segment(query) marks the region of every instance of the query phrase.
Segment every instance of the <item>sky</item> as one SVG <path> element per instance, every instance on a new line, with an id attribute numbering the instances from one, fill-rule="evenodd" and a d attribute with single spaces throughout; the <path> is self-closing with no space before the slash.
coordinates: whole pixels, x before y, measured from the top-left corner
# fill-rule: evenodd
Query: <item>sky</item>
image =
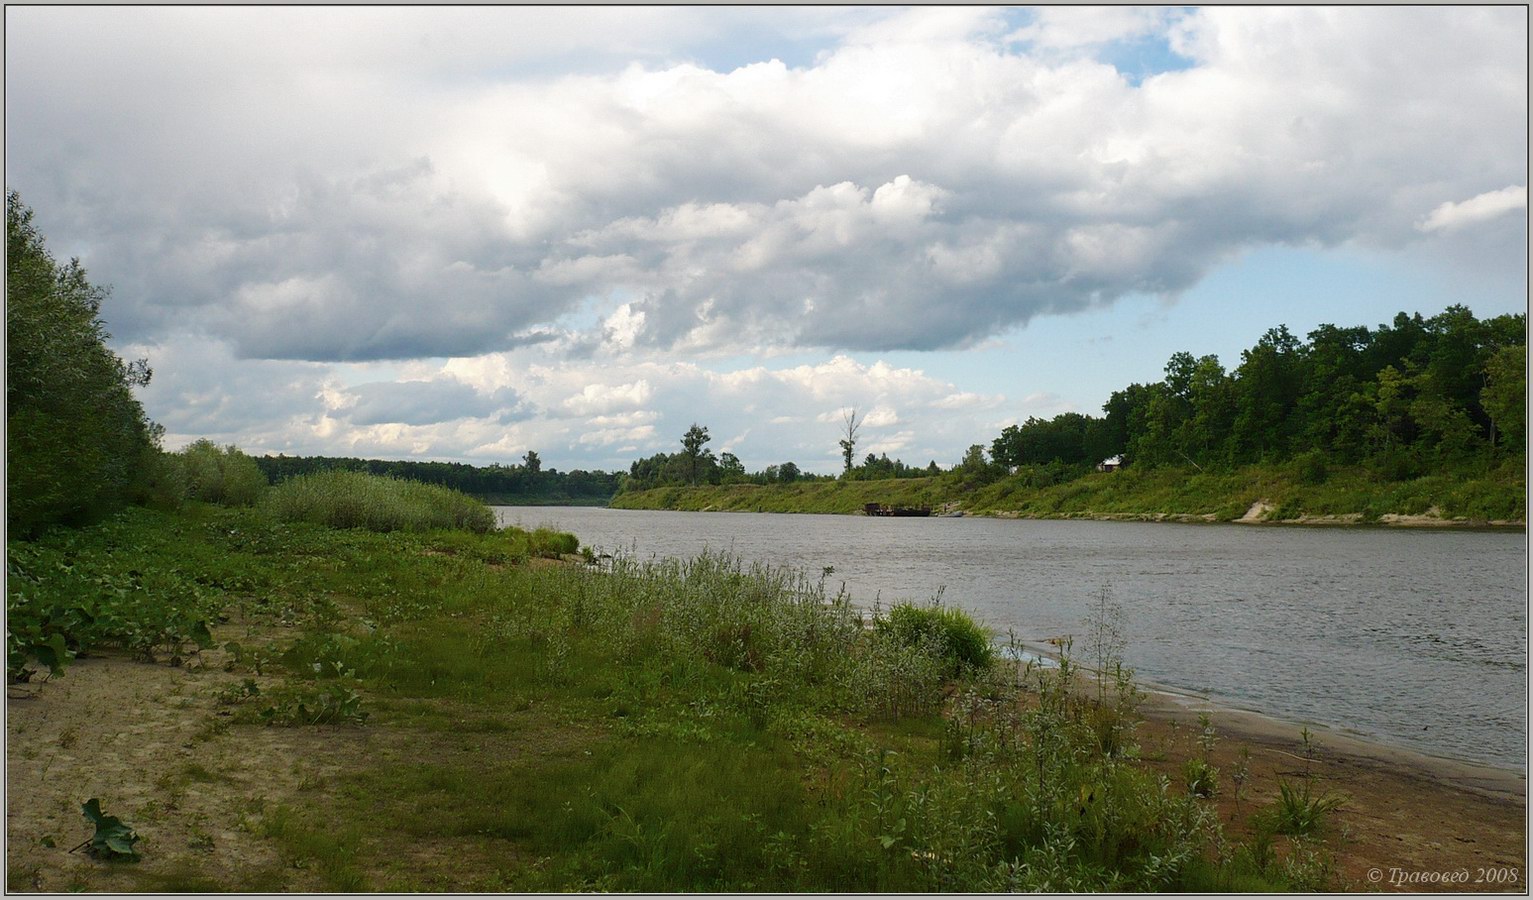
<path id="1" fill-rule="evenodd" d="M 139 396 L 172 450 L 202 436 L 252 452 L 513 464 L 534 449 L 548 468 L 623 470 L 637 457 L 676 451 L 694 421 L 752 471 L 791 460 L 810 472 L 837 472 L 845 410 L 863 415 L 858 451 L 947 466 L 1027 417 L 1099 411 L 1112 390 L 1159 379 L 1172 352 L 1214 353 L 1231 369 L 1266 329 L 1283 323 L 1300 336 L 1322 323 L 1375 326 L 1402 310 L 1430 315 L 1458 303 L 1485 317 L 1527 309 L 1527 9 L 1523 7 L 602 7 L 7 7 L 5 13 L 5 171 L 58 258 L 79 257 L 94 283 L 112 288 L 102 312 L 118 354 L 149 360 L 154 376 Z"/>

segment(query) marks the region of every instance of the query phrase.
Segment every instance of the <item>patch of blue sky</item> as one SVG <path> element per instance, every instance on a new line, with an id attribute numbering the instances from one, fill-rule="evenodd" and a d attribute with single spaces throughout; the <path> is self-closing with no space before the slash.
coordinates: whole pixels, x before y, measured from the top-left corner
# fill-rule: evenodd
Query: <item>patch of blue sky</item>
<path id="1" fill-rule="evenodd" d="M 551 323 L 555 328 L 566 329 L 577 332 L 585 332 L 597 329 L 602 323 L 624 300 L 612 300 L 594 295 L 585 297 L 571 310 L 561 315 Z"/>
<path id="2" fill-rule="evenodd" d="M 1146 383 L 1161 380 L 1167 360 L 1178 351 L 1217 356 L 1228 370 L 1240 365 L 1242 351 L 1252 347 L 1268 329 L 1283 325 L 1301 339 L 1320 324 L 1379 326 L 1403 311 L 1429 317 L 1456 303 L 1465 305 L 1481 318 L 1525 311 L 1525 299 L 1489 284 L 1478 285 L 1405 264 L 1399 256 L 1374 256 L 1352 251 L 1273 247 L 1250 251 L 1176 298 L 1132 294 L 1110 305 L 1072 314 L 1043 316 L 970 349 L 955 351 L 862 353 L 850 354 L 865 365 L 879 359 L 891 365 L 919 369 L 929 376 L 953 383 L 961 391 L 1006 397 L 993 418 L 1019 420 L 1033 414 L 1045 418 L 1067 409 L 1097 415 L 1112 392 L 1135 382 Z"/>
<path id="3" fill-rule="evenodd" d="M 1178 54 L 1173 50 L 1167 34 L 1161 32 L 1134 36 L 1106 42 L 1090 47 L 1090 53 L 1093 58 L 1118 70 L 1130 84 L 1137 86 L 1148 78 L 1165 73 L 1185 70 L 1194 67 L 1194 61 Z M 1035 23 L 1037 19 L 1035 9 L 1025 7 L 1012 7 L 1005 11 L 1002 18 L 1006 25 L 1006 34 L 1012 34 Z M 1192 7 L 1163 10 L 1168 14 L 1190 12 Z M 1022 53 L 1031 49 L 1025 41 L 1019 46 Z"/>
<path id="4" fill-rule="evenodd" d="M 840 45 L 845 35 L 856 26 L 887 17 L 898 11 L 893 8 L 865 7 L 828 8 L 740 8 L 709 11 L 724 16 L 708 41 L 681 48 L 686 59 L 716 72 L 727 73 L 743 67 L 776 59 L 791 69 L 809 68 Z"/>
<path id="5" fill-rule="evenodd" d="M 1185 70 L 1193 67 L 1195 62 L 1174 52 L 1164 35 L 1150 35 L 1131 40 L 1114 42 L 1103 46 L 1096 55 L 1099 60 L 1113 66 L 1131 84 L 1137 87 L 1147 78 L 1164 73 Z"/>

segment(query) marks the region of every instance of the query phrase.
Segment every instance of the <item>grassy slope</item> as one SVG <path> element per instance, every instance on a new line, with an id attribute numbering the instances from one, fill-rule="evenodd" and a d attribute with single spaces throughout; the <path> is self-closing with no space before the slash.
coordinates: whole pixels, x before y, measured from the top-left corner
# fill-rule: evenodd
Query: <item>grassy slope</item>
<path id="1" fill-rule="evenodd" d="M 1191 469 L 1128 470 L 1112 473 L 1095 473 L 1065 484 L 1029 489 L 1018 476 L 968 491 L 951 476 L 880 481 L 822 482 L 782 486 L 735 485 L 689 488 L 673 487 L 618 495 L 611 504 L 615 508 L 823 513 L 857 513 L 868 502 L 939 507 L 950 503 L 969 513 L 1044 518 L 1083 517 L 1199 517 L 1225 521 L 1240 518 L 1259 500 L 1273 507 L 1269 520 L 1296 520 L 1306 517 L 1355 517 L 1374 522 L 1387 515 L 1424 515 L 1435 506 L 1444 519 L 1525 521 L 1525 475 L 1521 457 L 1486 473 L 1433 475 L 1402 482 L 1378 481 L 1361 468 L 1334 469 L 1321 484 L 1306 484 L 1291 468 L 1254 466 L 1223 473 L 1201 473 Z"/>

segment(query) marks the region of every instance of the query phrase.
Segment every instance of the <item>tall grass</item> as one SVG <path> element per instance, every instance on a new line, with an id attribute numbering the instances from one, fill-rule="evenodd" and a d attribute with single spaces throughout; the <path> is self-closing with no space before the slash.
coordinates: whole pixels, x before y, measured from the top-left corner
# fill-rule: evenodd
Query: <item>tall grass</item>
<path id="1" fill-rule="evenodd" d="M 336 528 L 360 528 L 379 532 L 442 529 L 463 529 L 483 533 L 494 530 L 496 522 L 492 511 L 481 502 L 464 494 L 444 487 L 349 471 L 330 471 L 292 478 L 273 487 L 262 506 L 281 521 L 314 523 Z"/>
<path id="2" fill-rule="evenodd" d="M 984 630 L 957 609 L 897 605 L 874 629 L 847 596 L 801 574 L 706 553 L 690 561 L 617 559 L 605 572 L 570 567 L 530 572 L 529 600 L 507 601 L 477 633 L 463 677 L 478 664 L 525 666 L 517 681 L 604 699 L 619 740 L 573 772 L 506 776 L 517 799 L 505 818 L 534 839 L 573 854 L 531 887 L 580 890 L 1049 891 L 1262 889 L 1282 879 L 1274 873 L 1236 868 L 1207 851 L 1224 841 L 1209 801 L 1177 791 L 1134 761 L 1126 739 L 1103 740 L 1104 731 L 1123 736 L 1132 725 L 1103 720 L 1132 714 L 1130 703 L 1104 703 L 1080 691 L 1068 654 L 1057 669 L 998 664 Z M 398 669 L 439 689 L 447 679 L 441 659 L 465 654 L 433 642 L 427 654 Z"/>

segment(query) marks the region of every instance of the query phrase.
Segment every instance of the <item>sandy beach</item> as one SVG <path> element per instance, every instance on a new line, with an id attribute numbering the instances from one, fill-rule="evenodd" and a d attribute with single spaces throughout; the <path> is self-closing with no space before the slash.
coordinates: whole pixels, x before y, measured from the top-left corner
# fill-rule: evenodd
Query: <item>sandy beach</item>
<path id="1" fill-rule="evenodd" d="M 1197 752 L 1200 714 L 1206 713 L 1219 736 L 1210 760 L 1220 771 L 1219 813 L 1232 837 L 1245 832 L 1241 821 L 1254 807 L 1276 799 L 1280 779 L 1299 784 L 1309 775 L 1317 793 L 1344 796 L 1344 805 L 1327 815 L 1323 838 L 1336 860 L 1344 890 L 1526 892 L 1526 775 L 1512 771 L 1429 755 L 1349 735 L 1321 726 L 1282 721 L 1252 712 L 1222 708 L 1200 698 L 1166 691 L 1146 691 L 1139 734 L 1143 754 L 1176 783 L 1184 761 Z M 1238 766 L 1242 747 L 1249 751 L 1249 777 L 1238 800 L 1231 776 Z M 1299 731 L 1307 726 L 1311 734 L 1308 758 Z"/>

